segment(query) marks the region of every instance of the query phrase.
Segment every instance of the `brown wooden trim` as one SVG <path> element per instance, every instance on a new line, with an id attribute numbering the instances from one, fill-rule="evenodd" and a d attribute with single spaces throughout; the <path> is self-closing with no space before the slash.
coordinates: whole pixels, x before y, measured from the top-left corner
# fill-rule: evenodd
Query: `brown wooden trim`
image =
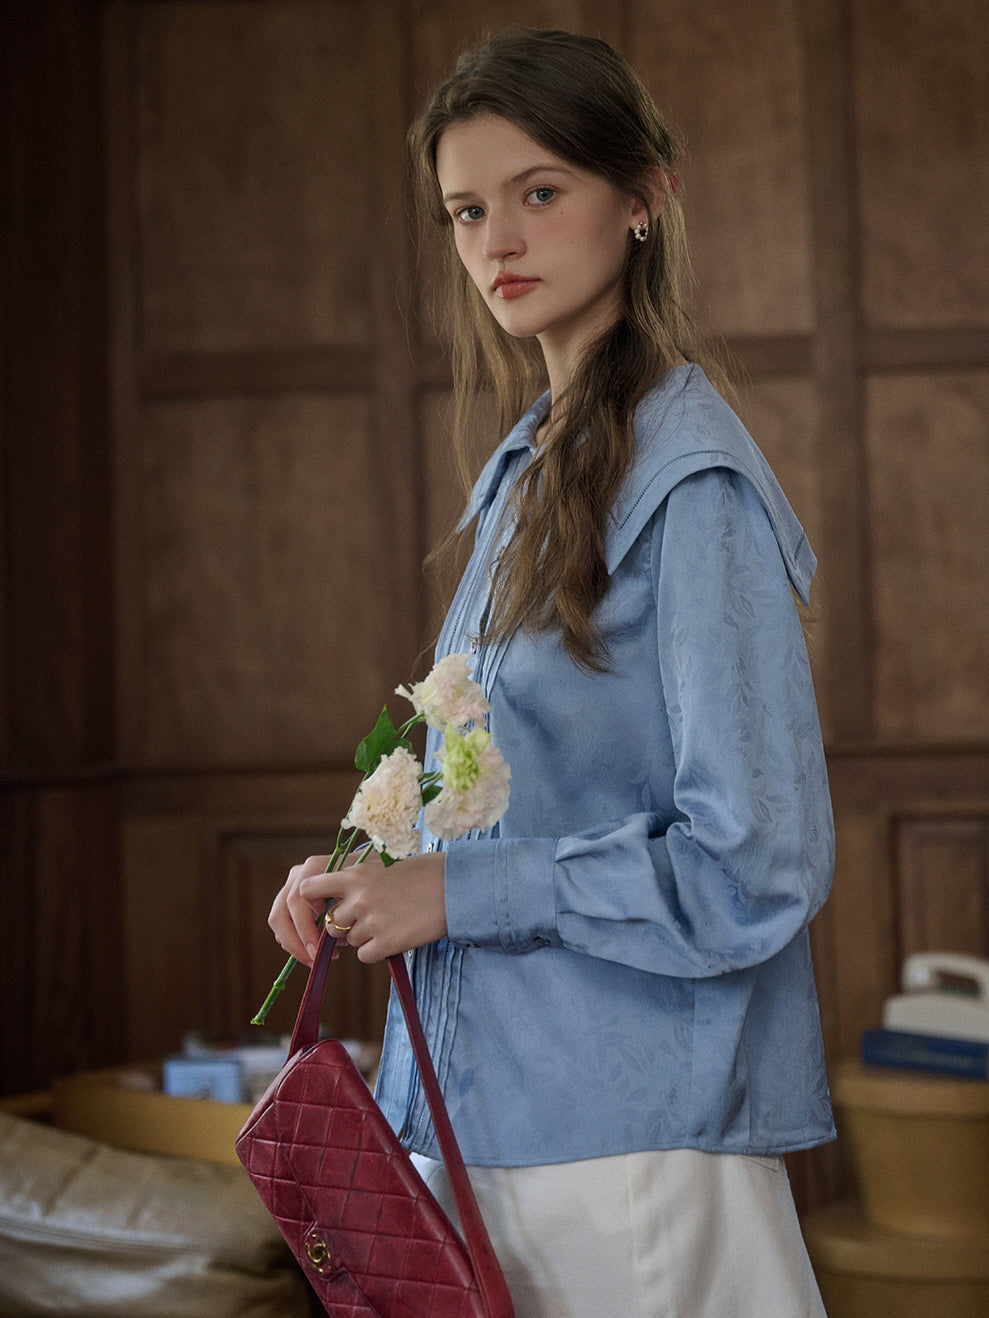
<path id="1" fill-rule="evenodd" d="M 99 13 L 96 7 L 55 0 L 32 4 L 19 0 L 4 7 L 0 75 L 6 101 L 0 159 L 5 191 L 0 257 L 0 292 L 4 309 L 0 374 L 3 439 L 3 637 L 4 664 L 0 738 L 9 760 L 20 768 L 52 769 L 107 755 L 112 740 L 110 507 L 106 388 L 102 158 L 100 135 Z"/>
<path id="2" fill-rule="evenodd" d="M 823 700 L 832 736 L 846 738 L 871 736 L 874 728 L 873 653 L 869 517 L 860 342 L 857 195 L 854 173 L 855 143 L 850 0 L 802 0 L 800 11 L 804 49 L 809 188 L 813 239 L 817 328 L 814 345 L 814 364 L 818 390 L 818 444 L 823 545 L 827 555 L 818 586 L 827 621 Z"/>
<path id="3" fill-rule="evenodd" d="M 247 811 L 257 819 L 259 828 L 268 827 L 275 820 L 293 820 L 299 828 L 312 828 L 320 824 L 335 831 L 339 821 L 333 820 L 327 803 L 337 797 L 349 801 L 360 777 L 352 766 L 329 766 L 322 769 L 203 771 L 180 774 L 166 771 L 129 775 L 122 779 L 120 789 L 121 808 L 124 815 L 175 815 L 181 817 L 205 814 L 230 816 Z"/>
<path id="4" fill-rule="evenodd" d="M 395 592 L 390 601 L 390 627 L 381 629 L 377 641 L 391 650 L 386 666 L 410 671 L 426 638 L 426 600 L 419 567 L 428 549 L 423 518 L 425 462 L 410 325 L 415 277 L 414 238 L 407 186 L 405 141 L 410 121 L 418 109 L 412 64 L 414 16 L 402 0 L 385 0 L 366 9 L 370 77 L 376 90 L 373 100 L 374 195 L 382 201 L 372 292 L 375 317 L 376 358 L 374 439 L 381 456 L 377 490 L 389 530 Z"/>
<path id="5" fill-rule="evenodd" d="M 814 342 L 809 336 L 796 335 L 792 336 L 767 336 L 726 339 L 724 345 L 730 362 L 736 362 L 746 377 L 753 380 L 812 376 L 814 369 Z"/>
<path id="6" fill-rule="evenodd" d="M 4 895 L 4 951 L 0 959 L 0 1000 L 4 1004 L 0 1016 L 0 1093 L 12 1093 L 47 1086 L 48 1077 L 36 1074 L 28 1050 L 28 1044 L 35 1036 L 34 979 L 38 971 L 33 953 L 37 912 L 35 894 L 34 793 L 2 791 L 0 795 L 0 888 Z"/>
<path id="7" fill-rule="evenodd" d="M 374 387 L 378 352 L 371 347 L 332 346 L 323 348 L 262 350 L 238 352 L 177 352 L 146 355 L 137 367 L 139 393 L 144 400 L 170 398 L 196 398 L 314 392 L 367 392 Z"/>
<path id="8" fill-rule="evenodd" d="M 246 780 L 264 781 L 267 790 L 279 790 L 278 784 L 304 783 L 329 777 L 354 775 L 352 764 L 335 761 L 315 763 L 294 762 L 290 767 L 263 763 L 207 766 L 159 765 L 152 768 L 109 763 L 77 765 L 53 773 L 0 773 L 0 792 L 13 792 L 41 785 L 52 788 L 88 787 L 98 783 L 117 783 L 130 794 L 146 795 L 149 800 L 170 789 L 168 784 L 188 784 L 175 790 L 196 793 L 206 784 L 237 783 Z M 880 793 L 899 778 L 901 764 L 909 766 L 908 772 L 916 779 L 928 778 L 957 785 L 946 790 L 962 797 L 981 792 L 989 774 L 989 745 L 980 742 L 969 745 L 943 744 L 845 742 L 827 744 L 826 752 L 833 779 L 854 783 L 856 791 L 870 782 Z"/>
<path id="9" fill-rule="evenodd" d="M 120 933 L 120 900 L 116 848 L 116 792 L 112 785 L 98 783 L 75 787 L 52 786 L 0 792 L 0 874 L 5 900 L 5 950 L 0 962 L 0 999 L 5 1004 L 0 1027 L 0 1093 L 18 1092 L 46 1087 L 55 1075 L 123 1060 L 128 1000 L 122 972 L 123 957 Z"/>
<path id="10" fill-rule="evenodd" d="M 989 370 L 989 326 L 937 329 L 899 330 L 867 330 L 863 342 L 863 366 L 874 371 L 906 371 L 913 372 L 967 370 Z"/>
<path id="11" fill-rule="evenodd" d="M 781 336 L 765 335 L 722 339 L 712 346 L 717 350 L 722 351 L 731 364 L 736 365 L 741 373 L 751 379 L 768 379 L 812 376 L 814 369 L 814 343 L 810 336 L 803 335 Z M 452 388 L 452 379 L 447 358 L 439 346 L 427 343 L 420 346 L 416 357 L 417 373 L 422 386 L 430 388 Z"/>
<path id="12" fill-rule="evenodd" d="M 885 742 L 869 741 L 835 741 L 828 743 L 826 748 L 829 759 L 842 760 L 851 760 L 871 758 L 879 762 L 890 762 L 902 758 L 914 759 L 936 757 L 952 757 L 962 762 L 970 757 L 989 757 L 989 744 L 980 739 L 969 743 L 949 742 L 889 741 Z"/>
<path id="13" fill-rule="evenodd" d="M 942 814 L 947 810 L 960 816 L 983 815 L 989 811 L 989 750 L 982 748 L 937 751 L 924 748 L 886 752 L 880 750 L 843 753 L 833 750 L 828 753 L 831 794 L 837 808 L 848 807 L 871 810 L 889 803 L 900 813 L 917 810 Z"/>
<path id="14" fill-rule="evenodd" d="M 147 355 L 138 367 L 139 389 L 144 398 L 239 396 L 291 392 L 364 392 L 374 387 L 379 353 L 374 349 L 348 345 L 306 349 L 278 349 L 243 352 L 184 352 Z M 868 371 L 925 371 L 989 369 L 989 329 L 965 328 L 908 331 L 874 330 L 862 332 L 861 368 Z M 808 377 L 814 374 L 816 355 L 815 339 L 808 335 L 726 338 L 722 347 L 749 379 Z M 450 370 L 440 347 L 424 344 L 414 361 L 406 342 L 398 337 L 398 354 L 409 358 L 402 366 L 403 373 L 418 375 L 421 384 L 438 387 L 450 386 Z"/>
<path id="15" fill-rule="evenodd" d="M 114 500 L 116 603 L 116 682 L 118 718 L 116 757 L 127 756 L 127 737 L 138 717 L 135 705 L 141 694 L 132 674 L 141 671 L 140 628 L 132 610 L 144 571 L 136 468 L 139 464 L 139 417 L 136 381 L 138 322 L 135 303 L 135 264 L 138 245 L 133 203 L 136 170 L 134 136 L 137 113 L 132 84 L 138 15 L 129 0 L 110 0 L 104 7 L 103 77 L 104 81 L 104 146 L 107 164 L 107 224 L 110 254 L 108 296 L 110 307 L 110 389 L 112 416 L 115 492 Z"/>

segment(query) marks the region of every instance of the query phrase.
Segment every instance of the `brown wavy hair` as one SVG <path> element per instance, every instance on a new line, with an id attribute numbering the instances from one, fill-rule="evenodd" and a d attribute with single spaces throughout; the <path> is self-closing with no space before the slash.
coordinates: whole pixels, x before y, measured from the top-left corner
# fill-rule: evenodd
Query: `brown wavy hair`
<path id="1" fill-rule="evenodd" d="M 451 350 L 455 388 L 454 447 L 462 476 L 471 464 L 478 396 L 492 387 L 497 398 L 500 436 L 545 388 L 545 371 L 536 340 L 516 340 L 499 327 L 456 254 L 450 214 L 442 204 L 436 173 L 436 149 L 447 127 L 486 113 L 504 118 L 560 157 L 643 202 L 649 214 L 649 238 L 643 243 L 629 235 L 621 317 L 587 347 L 563 397 L 553 399 L 553 422 L 513 494 L 517 528 L 497 567 L 486 639 L 503 639 L 520 626 L 529 630 L 559 629 L 564 646 L 576 663 L 598 672 L 607 668 L 608 653 L 592 617 L 609 584 L 604 555 L 605 519 L 634 460 L 633 414 L 638 403 L 659 375 L 684 359 L 697 362 L 703 355 L 685 305 L 690 266 L 675 174 L 681 150 L 645 87 L 621 55 L 596 38 L 553 30 L 507 29 L 461 55 L 453 74 L 439 86 L 408 134 L 418 214 L 428 224 L 447 228 L 445 300 L 436 317 Z M 666 194 L 657 216 L 650 205 L 657 183 Z"/>

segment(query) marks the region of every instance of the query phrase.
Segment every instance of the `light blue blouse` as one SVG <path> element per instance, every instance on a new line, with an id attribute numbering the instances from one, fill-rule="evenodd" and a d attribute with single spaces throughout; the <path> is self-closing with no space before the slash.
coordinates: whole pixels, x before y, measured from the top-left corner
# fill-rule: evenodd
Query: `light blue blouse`
<path id="1" fill-rule="evenodd" d="M 467 516 L 478 516 L 476 546 L 440 637 L 436 655 L 475 650 L 475 676 L 491 701 L 490 731 L 512 770 L 510 807 L 495 829 L 449 845 L 446 866 L 448 937 L 411 955 L 413 978 L 427 1037 L 465 1159 L 471 1165 L 527 1165 L 674 1147 L 764 1155 L 814 1145 L 834 1137 L 807 927 L 830 891 L 834 829 L 810 669 L 790 584 L 805 601 L 816 562 L 796 518 L 758 448 L 698 367 L 674 369 L 647 395 L 635 416 L 638 459 L 612 512 L 605 543 L 610 585 L 595 617 L 610 653 L 610 671 L 590 674 L 572 663 L 555 634 L 517 632 L 507 643 L 476 645 L 488 599 L 489 566 L 507 532 L 502 516 L 515 481 L 529 460 L 548 395 L 531 407 L 491 458 L 476 485 Z M 391 1004 L 376 1095 L 390 1121 L 414 1150 L 439 1157 L 401 1016 Z"/>

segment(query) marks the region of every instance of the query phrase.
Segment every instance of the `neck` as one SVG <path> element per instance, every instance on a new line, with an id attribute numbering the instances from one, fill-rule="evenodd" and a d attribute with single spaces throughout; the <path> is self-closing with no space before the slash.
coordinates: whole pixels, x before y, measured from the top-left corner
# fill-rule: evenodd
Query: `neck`
<path id="1" fill-rule="evenodd" d="M 564 418 L 565 397 L 567 389 L 579 360 L 579 353 L 555 352 L 553 347 L 540 339 L 551 396 L 550 408 L 543 422 L 538 426 L 534 437 L 537 444 L 542 443 L 553 429 L 557 427 Z"/>
<path id="2" fill-rule="evenodd" d="M 538 336 L 543 355 L 552 398 L 555 401 L 563 398 L 567 387 L 579 364 L 580 351 L 571 347 L 570 349 L 558 348 L 550 342 L 545 341 L 543 337 Z"/>

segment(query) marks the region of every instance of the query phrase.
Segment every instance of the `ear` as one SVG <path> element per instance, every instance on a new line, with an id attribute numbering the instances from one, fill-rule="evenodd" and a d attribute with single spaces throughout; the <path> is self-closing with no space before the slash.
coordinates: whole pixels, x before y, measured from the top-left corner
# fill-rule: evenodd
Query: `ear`
<path id="1" fill-rule="evenodd" d="M 630 218 L 633 225 L 649 220 L 650 214 L 654 220 L 658 218 L 666 202 L 667 197 L 674 188 L 671 176 L 666 174 L 659 165 L 649 166 L 643 175 L 638 195 L 632 197 L 632 206 Z M 643 198 L 648 204 L 648 210 L 643 202 Z"/>

